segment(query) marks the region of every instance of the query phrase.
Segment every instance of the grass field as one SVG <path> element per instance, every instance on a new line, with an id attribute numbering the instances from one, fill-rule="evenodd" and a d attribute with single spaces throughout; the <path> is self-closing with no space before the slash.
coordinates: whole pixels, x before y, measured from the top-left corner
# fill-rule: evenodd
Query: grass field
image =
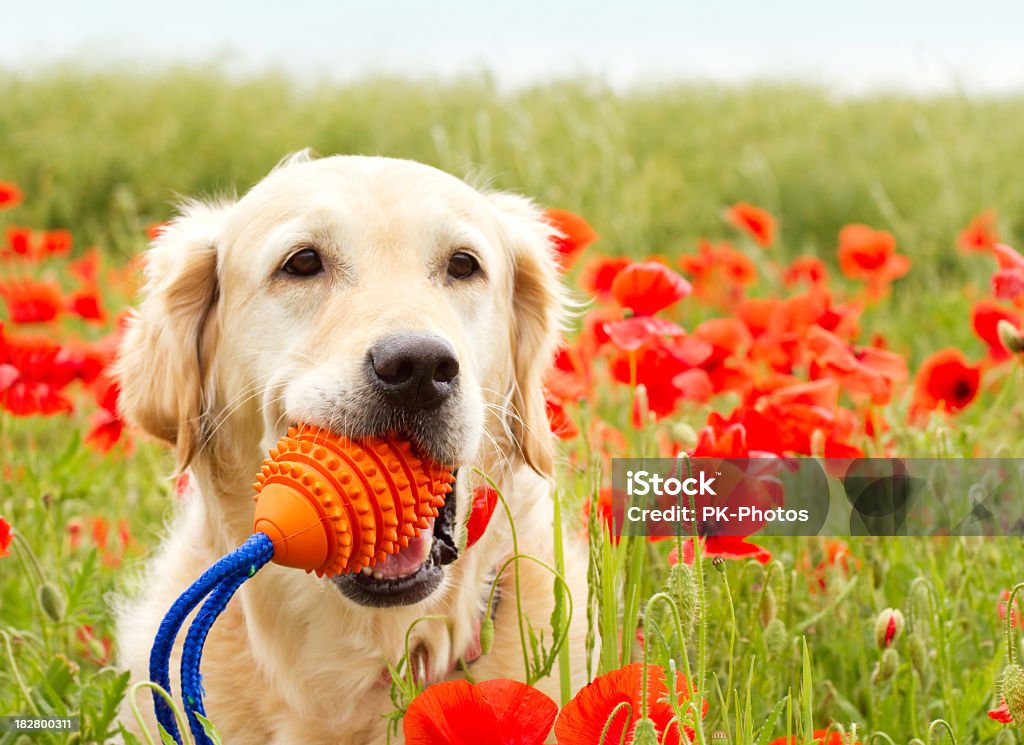
<path id="1" fill-rule="evenodd" d="M 305 85 L 272 75 L 236 81 L 208 69 L 178 69 L 137 75 L 61 69 L 26 78 L 0 72 L 0 181 L 18 184 L 25 201 L 0 213 L 0 228 L 70 229 L 74 247 L 31 261 L 0 251 L 0 283 L 19 276 L 58 283 L 61 295 L 92 291 L 106 311 L 100 319 L 62 307 L 54 320 L 19 324 L 0 303 L 3 335 L 47 337 L 74 359 L 73 383 L 56 391 L 73 411 L 21 416 L 0 383 L 0 514 L 17 534 L 8 556 L 0 558 L 0 713 L 82 714 L 81 738 L 41 735 L 39 742 L 101 742 L 117 731 L 113 719 L 127 682 L 111 665 L 109 596 L 127 590 L 175 504 L 170 454 L 127 433 L 106 453 L 102 436 L 116 434 L 117 421 L 102 419 L 106 379 L 83 373 L 86 362 L 109 363 L 103 344 L 135 290 L 133 275 L 120 270 L 145 248 L 147 228 L 170 217 L 174 196 L 243 192 L 287 153 L 309 146 L 321 153 L 385 154 L 419 161 L 583 215 L 601 237 L 566 275 L 578 294 L 588 260 L 602 256 L 663 257 L 679 272 L 678 257 L 696 254 L 699 239 L 728 240 L 757 268 L 748 296 L 785 299 L 806 291 L 780 281 L 791 260 L 811 254 L 822 259 L 835 303 L 862 302 L 857 329 L 836 333 L 847 342 L 869 346 L 876 337 L 908 366 L 908 374 L 887 378 L 886 396 L 866 406 L 847 385 L 835 408 L 859 417 L 853 432 L 810 434 L 805 454 L 820 454 L 823 438 L 874 456 L 1022 456 L 1018 361 L 997 359 L 972 328 L 972 309 L 985 300 L 1017 315 L 1015 300 L 993 300 L 989 280 L 997 265 L 987 253 L 958 250 L 958 233 L 982 210 L 995 209 L 1001 241 L 1020 248 L 1024 234 L 1023 97 L 982 99 L 964 96 L 919 99 L 885 96 L 838 100 L 819 90 L 775 84 L 733 88 L 676 85 L 616 93 L 594 81 L 565 81 L 507 93 L 484 78 L 432 84 L 376 79 L 345 86 Z M 766 744 L 791 732 L 802 743 L 833 722 L 861 742 L 1021 742 L 1019 733 L 985 715 L 999 704 L 998 681 L 1007 660 L 1001 594 L 1024 579 L 1024 547 L 1019 539 L 865 538 L 843 540 L 777 538 L 762 540 L 772 563 L 737 559 L 713 568 L 707 557 L 671 576 L 707 592 L 694 632 L 679 638 L 662 610 L 647 615 L 668 640 L 650 644 L 652 661 L 687 656 L 709 708 L 694 737 L 701 743 Z M 650 453 L 672 445 L 692 452 L 711 412 L 737 412 L 750 390 L 716 382 L 712 396 L 680 396 L 667 411 L 630 425 L 636 389 L 614 379 L 614 365 L 630 355 L 604 347 L 586 349 L 589 407 L 565 401 L 567 414 L 585 434 L 563 441 L 560 471 L 565 517 L 586 530 L 584 508 L 606 484 L 605 454 Z M 629 539 L 613 545 L 599 535 L 591 541 L 599 561 L 611 568 L 593 588 L 592 611 L 604 639 L 595 675 L 638 660 L 632 640 L 641 604 L 667 582 L 670 543 Z M 911 269 L 874 299 L 836 257 L 840 229 L 854 222 L 889 232 Z M 957 348 L 979 376 L 976 392 L 957 414 L 907 411 L 921 404 L 914 383 L 923 363 L 943 348 Z M 723 217 L 737 201 L 758 204 L 780 220 L 773 247 L 764 250 Z M 692 332 L 710 318 L 740 319 L 740 305 L 710 303 L 696 293 L 657 313 Z M 886 608 L 900 608 L 907 623 L 894 640 L 876 643 L 875 621 Z M 803 357 L 789 359 L 785 371 L 799 381 L 822 379 Z M 98 278 L 71 263 L 98 247 Z M 743 365 L 760 364 L 748 340 Z M 622 311 L 606 296 L 593 310 Z M 594 436 L 596 420 L 620 435 Z M 34 357 L 21 365 L 50 365 L 54 360 Z"/>

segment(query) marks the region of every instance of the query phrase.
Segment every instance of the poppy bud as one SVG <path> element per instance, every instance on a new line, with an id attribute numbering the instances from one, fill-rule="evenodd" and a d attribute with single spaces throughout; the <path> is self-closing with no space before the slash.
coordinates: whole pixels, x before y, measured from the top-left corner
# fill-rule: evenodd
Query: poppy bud
<path id="1" fill-rule="evenodd" d="M 1008 351 L 1014 354 L 1018 354 L 1024 351 L 1024 337 L 1014 324 L 1005 318 L 998 321 L 997 326 L 997 333 L 999 340 Z"/>
<path id="2" fill-rule="evenodd" d="M 769 656 L 772 658 L 779 658 L 785 650 L 789 640 L 787 630 L 784 622 L 780 618 L 776 618 L 767 625 L 764 633 L 764 637 Z"/>
<path id="3" fill-rule="evenodd" d="M 684 447 L 691 448 L 697 444 L 698 440 L 697 432 L 687 423 L 680 421 L 673 424 L 670 429 L 671 434 L 673 439 Z"/>
<path id="4" fill-rule="evenodd" d="M 39 587 L 38 594 L 38 600 L 42 608 L 48 617 L 53 621 L 58 623 L 63 619 L 66 607 L 64 599 L 58 588 L 50 582 L 46 582 Z"/>
<path id="5" fill-rule="evenodd" d="M 767 627 L 776 617 L 777 613 L 777 603 L 775 594 L 772 588 L 768 586 L 762 596 L 759 610 L 761 623 L 763 627 Z"/>
<path id="6" fill-rule="evenodd" d="M 1001 689 L 1003 698 L 1015 722 L 1024 722 L 1024 668 L 1016 664 L 1010 664 L 1004 670 Z"/>
<path id="7" fill-rule="evenodd" d="M 635 745 L 659 745 L 659 741 L 657 731 L 653 721 L 648 718 L 643 718 L 637 724 L 633 734 L 632 742 Z"/>
<path id="8" fill-rule="evenodd" d="M 888 649 L 899 636 L 905 625 L 904 617 L 900 609 L 886 608 L 877 616 L 874 628 L 875 641 L 879 649 Z"/>
<path id="9" fill-rule="evenodd" d="M 479 634 L 480 649 L 482 654 L 489 654 L 493 646 L 494 632 L 494 622 L 490 615 L 486 615 L 481 623 Z"/>
<path id="10" fill-rule="evenodd" d="M 663 590 L 673 599 L 679 613 L 682 629 L 686 641 L 692 637 L 695 628 L 697 617 L 697 590 L 692 568 L 686 564 L 681 562 L 671 567 Z"/>
<path id="11" fill-rule="evenodd" d="M 886 564 L 880 552 L 876 553 L 873 552 L 869 559 L 872 568 L 871 577 L 874 589 L 880 589 L 883 585 L 886 573 Z"/>
<path id="12" fill-rule="evenodd" d="M 712 560 L 712 566 L 716 569 L 721 573 L 723 573 L 726 571 L 725 564 L 725 558 L 721 556 L 715 556 Z"/>
<path id="13" fill-rule="evenodd" d="M 872 683 L 877 685 L 891 679 L 895 674 L 898 668 L 900 660 L 898 652 L 892 647 L 885 649 L 880 660 L 876 665 L 875 669 L 872 676 Z"/>

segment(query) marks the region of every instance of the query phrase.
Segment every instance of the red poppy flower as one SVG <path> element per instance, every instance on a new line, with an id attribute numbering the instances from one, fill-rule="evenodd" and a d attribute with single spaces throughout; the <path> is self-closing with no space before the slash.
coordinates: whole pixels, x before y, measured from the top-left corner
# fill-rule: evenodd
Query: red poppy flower
<path id="1" fill-rule="evenodd" d="M 709 304 L 722 309 L 731 309 L 742 299 L 744 287 L 757 281 L 757 270 L 751 259 L 725 242 L 714 244 L 702 239 L 698 244 L 698 253 L 680 256 L 678 263 L 684 273 L 693 279 L 694 295 Z"/>
<path id="2" fill-rule="evenodd" d="M 101 322 L 105 322 L 107 317 L 98 288 L 96 286 L 76 291 L 68 297 L 67 306 L 68 311 L 77 316 L 86 320 Z"/>
<path id="3" fill-rule="evenodd" d="M 1000 243 L 996 243 L 992 246 L 991 250 L 997 261 L 999 268 L 1004 269 L 1015 268 L 1024 269 L 1024 257 L 1017 251 L 1008 245 Z"/>
<path id="4" fill-rule="evenodd" d="M 998 298 L 1009 300 L 1017 300 L 1024 292 L 1024 268 L 1013 267 L 999 270 L 992 275 L 991 280 L 992 293 Z"/>
<path id="5" fill-rule="evenodd" d="M 13 538 L 12 528 L 5 518 L 0 515 L 0 558 L 7 556 L 9 553 L 9 548 Z"/>
<path id="6" fill-rule="evenodd" d="M 788 287 L 804 282 L 812 285 L 827 284 L 829 277 L 827 269 L 822 261 L 814 255 L 796 258 L 786 269 L 783 275 L 784 282 Z"/>
<path id="7" fill-rule="evenodd" d="M 997 229 L 997 216 L 995 210 L 989 209 L 977 214 L 964 229 L 958 234 L 958 244 L 962 250 L 969 252 L 989 251 L 999 240 Z"/>
<path id="8" fill-rule="evenodd" d="M 12 208 L 21 203 L 23 199 L 23 194 L 17 185 L 13 183 L 4 181 L 0 181 L 0 210 Z"/>
<path id="9" fill-rule="evenodd" d="M 150 242 L 154 241 L 168 228 L 169 224 L 168 222 L 156 222 L 147 226 L 146 231 L 146 235 Z"/>
<path id="10" fill-rule="evenodd" d="M 92 384 L 92 389 L 100 408 L 90 416 L 90 429 L 86 434 L 84 439 L 86 444 L 98 452 L 108 453 L 121 438 L 125 428 L 125 422 L 120 418 L 117 408 L 117 404 L 120 392 L 118 384 L 112 380 L 107 375 L 103 374 Z M 130 440 L 126 446 L 130 449 Z"/>
<path id="11" fill-rule="evenodd" d="M 85 444 L 100 453 L 108 453 L 121 438 L 124 428 L 124 423 L 116 414 L 104 409 L 99 409 L 91 414 L 89 420 L 90 428 L 84 437 Z"/>
<path id="12" fill-rule="evenodd" d="M 690 454 L 690 458 L 703 457 L 728 458 L 749 458 L 749 450 L 747 446 L 745 428 L 740 424 L 733 424 L 725 428 L 723 432 L 719 434 L 710 426 L 703 427 L 698 434 L 697 442 Z"/>
<path id="13" fill-rule="evenodd" d="M 72 235 L 70 231 L 62 229 L 44 231 L 40 237 L 40 254 L 39 258 L 48 257 L 62 257 L 66 256 L 70 253 L 73 243 Z"/>
<path id="14" fill-rule="evenodd" d="M 95 248 L 91 248 L 82 258 L 68 263 L 68 268 L 71 274 L 77 278 L 82 284 L 88 287 L 95 286 L 99 278 L 99 270 L 100 256 L 99 251 Z"/>
<path id="15" fill-rule="evenodd" d="M 849 547 L 845 541 L 834 539 L 825 538 L 823 547 L 824 557 L 815 564 L 815 560 L 809 551 L 802 554 L 796 564 L 796 568 L 802 573 L 807 576 L 808 586 L 812 593 L 826 590 L 828 586 L 828 580 L 831 574 L 837 573 L 846 578 L 851 572 L 860 568 L 861 564 L 860 560 L 850 554 Z"/>
<path id="16" fill-rule="evenodd" d="M 433 684 L 412 701 L 404 717 L 403 729 L 406 745 L 477 745 L 482 742 L 497 745 L 541 745 L 547 737 L 558 713 L 558 706 L 545 694 L 516 680 L 486 680 L 473 686 L 464 679 Z"/>
<path id="17" fill-rule="evenodd" d="M 562 440 L 570 440 L 576 438 L 579 434 L 579 430 L 575 423 L 566 411 L 564 402 L 559 398 L 548 393 L 545 398 L 545 408 L 550 431 Z"/>
<path id="18" fill-rule="evenodd" d="M 605 323 L 604 328 L 610 341 L 619 349 L 623 351 L 635 351 L 645 344 L 661 338 L 682 337 L 686 335 L 685 330 L 673 322 L 653 316 L 643 315 L 638 315 L 624 319 Z"/>
<path id="19" fill-rule="evenodd" d="M 559 262 L 563 269 L 571 267 L 582 250 L 598 239 L 598 235 L 584 218 L 569 211 L 558 209 L 548 209 L 545 213 L 548 222 L 562 234 L 553 239 L 553 245 L 556 250 Z"/>
<path id="20" fill-rule="evenodd" d="M 905 360 L 901 355 L 874 347 L 856 347 L 816 325 L 809 330 L 807 338 L 807 349 L 811 378 L 833 379 L 848 391 L 869 394 L 875 404 L 886 404 L 891 398 L 893 386 L 907 378 L 908 374 Z"/>
<path id="21" fill-rule="evenodd" d="M 727 212 L 728 221 L 736 227 L 745 232 L 760 246 L 766 248 L 771 246 L 774 241 L 776 228 L 776 220 L 769 212 L 757 206 L 741 202 L 730 207 Z"/>
<path id="22" fill-rule="evenodd" d="M 4 375 L 7 384 L 0 386 L 0 407 L 17 416 L 46 415 L 72 411 L 71 402 L 62 395 L 62 389 L 75 379 L 76 372 L 74 366 L 62 358 L 60 346 L 48 339 L 37 337 L 7 337 L 0 346 L 4 356 L 0 358 L 0 365 L 7 365 L 17 370 L 17 377 L 13 379 L 6 367 Z"/>
<path id="23" fill-rule="evenodd" d="M 681 398 L 702 403 L 708 401 L 714 393 L 715 389 L 710 377 L 704 369 L 693 368 L 677 374 L 672 378 L 672 384 L 679 392 Z"/>
<path id="24" fill-rule="evenodd" d="M 987 345 L 990 358 L 994 361 L 1002 361 L 1008 359 L 1012 356 L 1010 351 L 1005 348 L 999 338 L 997 327 L 1000 320 L 1008 320 L 1017 330 L 1021 329 L 1021 319 L 1018 314 L 990 300 L 981 300 L 972 309 L 972 327 L 980 339 Z"/>
<path id="25" fill-rule="evenodd" d="M 854 457 L 861 451 L 848 443 L 858 423 L 855 413 L 837 405 L 839 386 L 835 380 L 823 380 L 788 385 L 747 401 L 726 418 L 716 412 L 709 415 L 708 424 L 719 430 L 730 424 L 742 424 L 747 432 L 747 444 L 751 449 L 781 454 L 790 453 L 809 455 L 822 453 L 812 451 L 812 440 L 819 438 L 825 457 Z"/>
<path id="26" fill-rule="evenodd" d="M 770 551 L 756 544 L 748 542 L 744 536 L 709 536 L 702 539 L 702 555 L 706 557 L 721 557 L 732 560 L 754 559 L 762 564 L 770 563 L 772 556 Z M 683 561 L 687 564 L 693 564 L 695 556 L 692 538 L 683 542 Z M 674 547 L 670 552 L 668 558 L 669 565 L 674 565 L 678 563 L 678 550 Z"/>
<path id="27" fill-rule="evenodd" d="M 0 282 L 0 295 L 6 303 L 11 322 L 20 324 L 37 323 L 50 321 L 57 317 L 64 305 L 60 288 L 55 281 L 40 281 L 27 278 L 23 279 L 12 279 Z"/>
<path id="28" fill-rule="evenodd" d="M 646 390 L 648 409 L 660 418 L 670 415 L 684 395 L 684 391 L 676 382 L 677 376 L 704 363 L 711 354 L 711 345 L 691 337 L 676 337 L 667 339 L 657 338 L 650 340 L 635 350 L 618 352 L 609 361 L 609 372 L 614 380 L 626 384 L 643 385 Z M 693 380 L 682 380 L 685 384 Z"/>
<path id="29" fill-rule="evenodd" d="M 840 232 L 838 252 L 841 270 L 847 277 L 868 281 L 869 291 L 876 296 L 891 281 L 905 275 L 910 270 L 910 261 L 908 257 L 895 253 L 895 237 L 887 231 L 875 230 L 866 225 L 854 224 L 845 226 Z"/>
<path id="30" fill-rule="evenodd" d="M 828 736 L 826 741 L 825 737 L 827 730 L 814 730 L 812 736 L 815 738 L 810 745 L 846 745 L 847 739 L 837 731 L 832 731 Z M 797 740 L 796 736 L 786 737 L 785 736 L 774 740 L 768 745 L 797 745 Z M 859 741 L 854 745 L 861 745 Z"/>
<path id="31" fill-rule="evenodd" d="M 1007 724 L 1013 723 L 1013 718 L 1008 705 L 1002 697 L 1000 697 L 1000 704 L 998 707 L 987 712 L 988 717 L 1000 723 Z"/>
<path id="32" fill-rule="evenodd" d="M 746 325 L 738 318 L 710 318 L 697 326 L 693 332 L 693 337 L 711 345 L 712 352 L 704 366 L 713 366 L 723 362 L 730 357 L 742 357 L 745 353 L 752 341 L 752 337 Z"/>
<path id="33" fill-rule="evenodd" d="M 590 261 L 584 266 L 580 276 L 579 282 L 582 288 L 593 294 L 597 295 L 600 300 L 607 300 L 611 295 L 612 284 L 619 271 L 632 264 L 632 260 L 626 257 L 599 257 Z"/>
<path id="34" fill-rule="evenodd" d="M 684 278 L 660 262 L 650 261 L 642 263 L 634 263 L 618 272 L 613 281 L 611 291 L 614 298 L 621 306 L 631 309 L 636 315 L 651 316 L 690 294 L 692 287 Z"/>
<path id="35" fill-rule="evenodd" d="M 922 364 L 918 371 L 915 381 L 915 389 L 912 409 L 919 412 L 929 410 L 943 409 L 948 412 L 953 413 L 960 411 L 974 400 L 979 390 L 981 374 L 980 367 L 968 364 L 962 352 L 955 348 L 947 348 L 931 354 Z"/>
<path id="36" fill-rule="evenodd" d="M 467 539 L 466 548 L 470 547 L 476 543 L 484 533 L 499 500 L 498 493 L 492 487 L 478 487 L 474 492 L 470 515 L 467 524 Z"/>
<path id="37" fill-rule="evenodd" d="M 564 706 L 555 723 L 555 732 L 558 745 L 593 745 L 601 741 L 601 734 L 605 731 L 605 743 L 632 742 L 633 733 L 640 718 L 644 672 L 644 664 L 635 663 L 597 677 Z M 663 668 L 649 665 L 646 670 L 647 686 L 647 717 L 654 723 L 659 743 L 678 745 L 682 742 L 678 727 L 671 721 L 676 717 L 668 699 L 669 693 Z M 686 704 L 693 695 L 693 688 L 681 673 L 676 673 L 675 694 L 679 703 Z M 684 726 L 686 742 L 693 739 L 693 730 Z M 703 701 L 701 717 L 707 713 L 707 701 Z M 613 716 L 612 711 L 623 702 L 629 705 L 620 707 Z"/>
<path id="38" fill-rule="evenodd" d="M 31 229 L 24 227 L 11 225 L 6 228 L 6 246 L 0 255 L 24 258 L 28 256 L 30 252 L 32 243 L 32 233 Z"/>

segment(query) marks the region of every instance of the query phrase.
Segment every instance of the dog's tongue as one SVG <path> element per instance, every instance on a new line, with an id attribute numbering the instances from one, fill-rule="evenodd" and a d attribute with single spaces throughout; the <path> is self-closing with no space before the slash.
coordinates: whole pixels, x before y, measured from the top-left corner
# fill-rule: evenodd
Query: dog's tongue
<path id="1" fill-rule="evenodd" d="M 372 575 L 374 579 L 393 579 L 407 576 L 416 572 L 429 557 L 433 541 L 433 519 L 428 527 L 420 530 L 418 534 L 410 540 L 409 545 L 395 554 L 387 556 L 385 560 L 375 564 L 372 569 Z"/>

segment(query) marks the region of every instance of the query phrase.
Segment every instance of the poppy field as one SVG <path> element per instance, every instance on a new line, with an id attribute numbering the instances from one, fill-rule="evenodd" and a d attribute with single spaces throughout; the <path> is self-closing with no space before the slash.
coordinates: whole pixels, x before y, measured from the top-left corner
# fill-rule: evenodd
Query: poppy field
<path id="1" fill-rule="evenodd" d="M 244 191 L 286 153 L 300 149 L 406 157 L 537 199 L 563 235 L 552 247 L 579 307 L 546 379 L 549 424 L 559 440 L 557 520 L 590 548 L 589 593 L 571 604 L 588 622 L 588 687 L 570 690 L 568 650 L 550 646 L 566 618 L 533 619 L 561 690 L 556 700 L 519 681 L 450 681 L 422 689 L 411 674 L 395 676 L 393 733 L 409 743 L 700 743 L 704 745 L 1019 743 L 1024 704 L 1019 583 L 1024 583 L 1024 546 L 1018 537 L 643 538 L 610 536 L 612 457 L 1017 457 L 1024 454 L 1024 187 L 1014 155 L 1024 151 L 1024 100 L 877 96 L 840 101 L 807 87 L 761 86 L 731 89 L 677 86 L 616 93 L 593 81 L 566 81 L 507 93 L 478 78 L 422 89 L 403 81 L 375 80 L 298 89 L 274 75 L 238 80 L 207 70 L 185 69 L 136 75 L 55 71 L 28 78 L 0 75 L 0 387 L 0 715 L 81 716 L 78 734 L 0 735 L 0 742 L 103 743 L 119 736 L 118 713 L 126 696 L 148 707 L 149 692 L 130 690 L 113 647 L 112 606 L 131 589 L 188 484 L 188 474 L 172 479 L 172 457 L 121 421 L 111 368 L 126 316 L 140 285 L 144 247 L 173 213 L 174 196 Z M 496 509 L 496 495 L 482 495 L 480 510 Z"/>

